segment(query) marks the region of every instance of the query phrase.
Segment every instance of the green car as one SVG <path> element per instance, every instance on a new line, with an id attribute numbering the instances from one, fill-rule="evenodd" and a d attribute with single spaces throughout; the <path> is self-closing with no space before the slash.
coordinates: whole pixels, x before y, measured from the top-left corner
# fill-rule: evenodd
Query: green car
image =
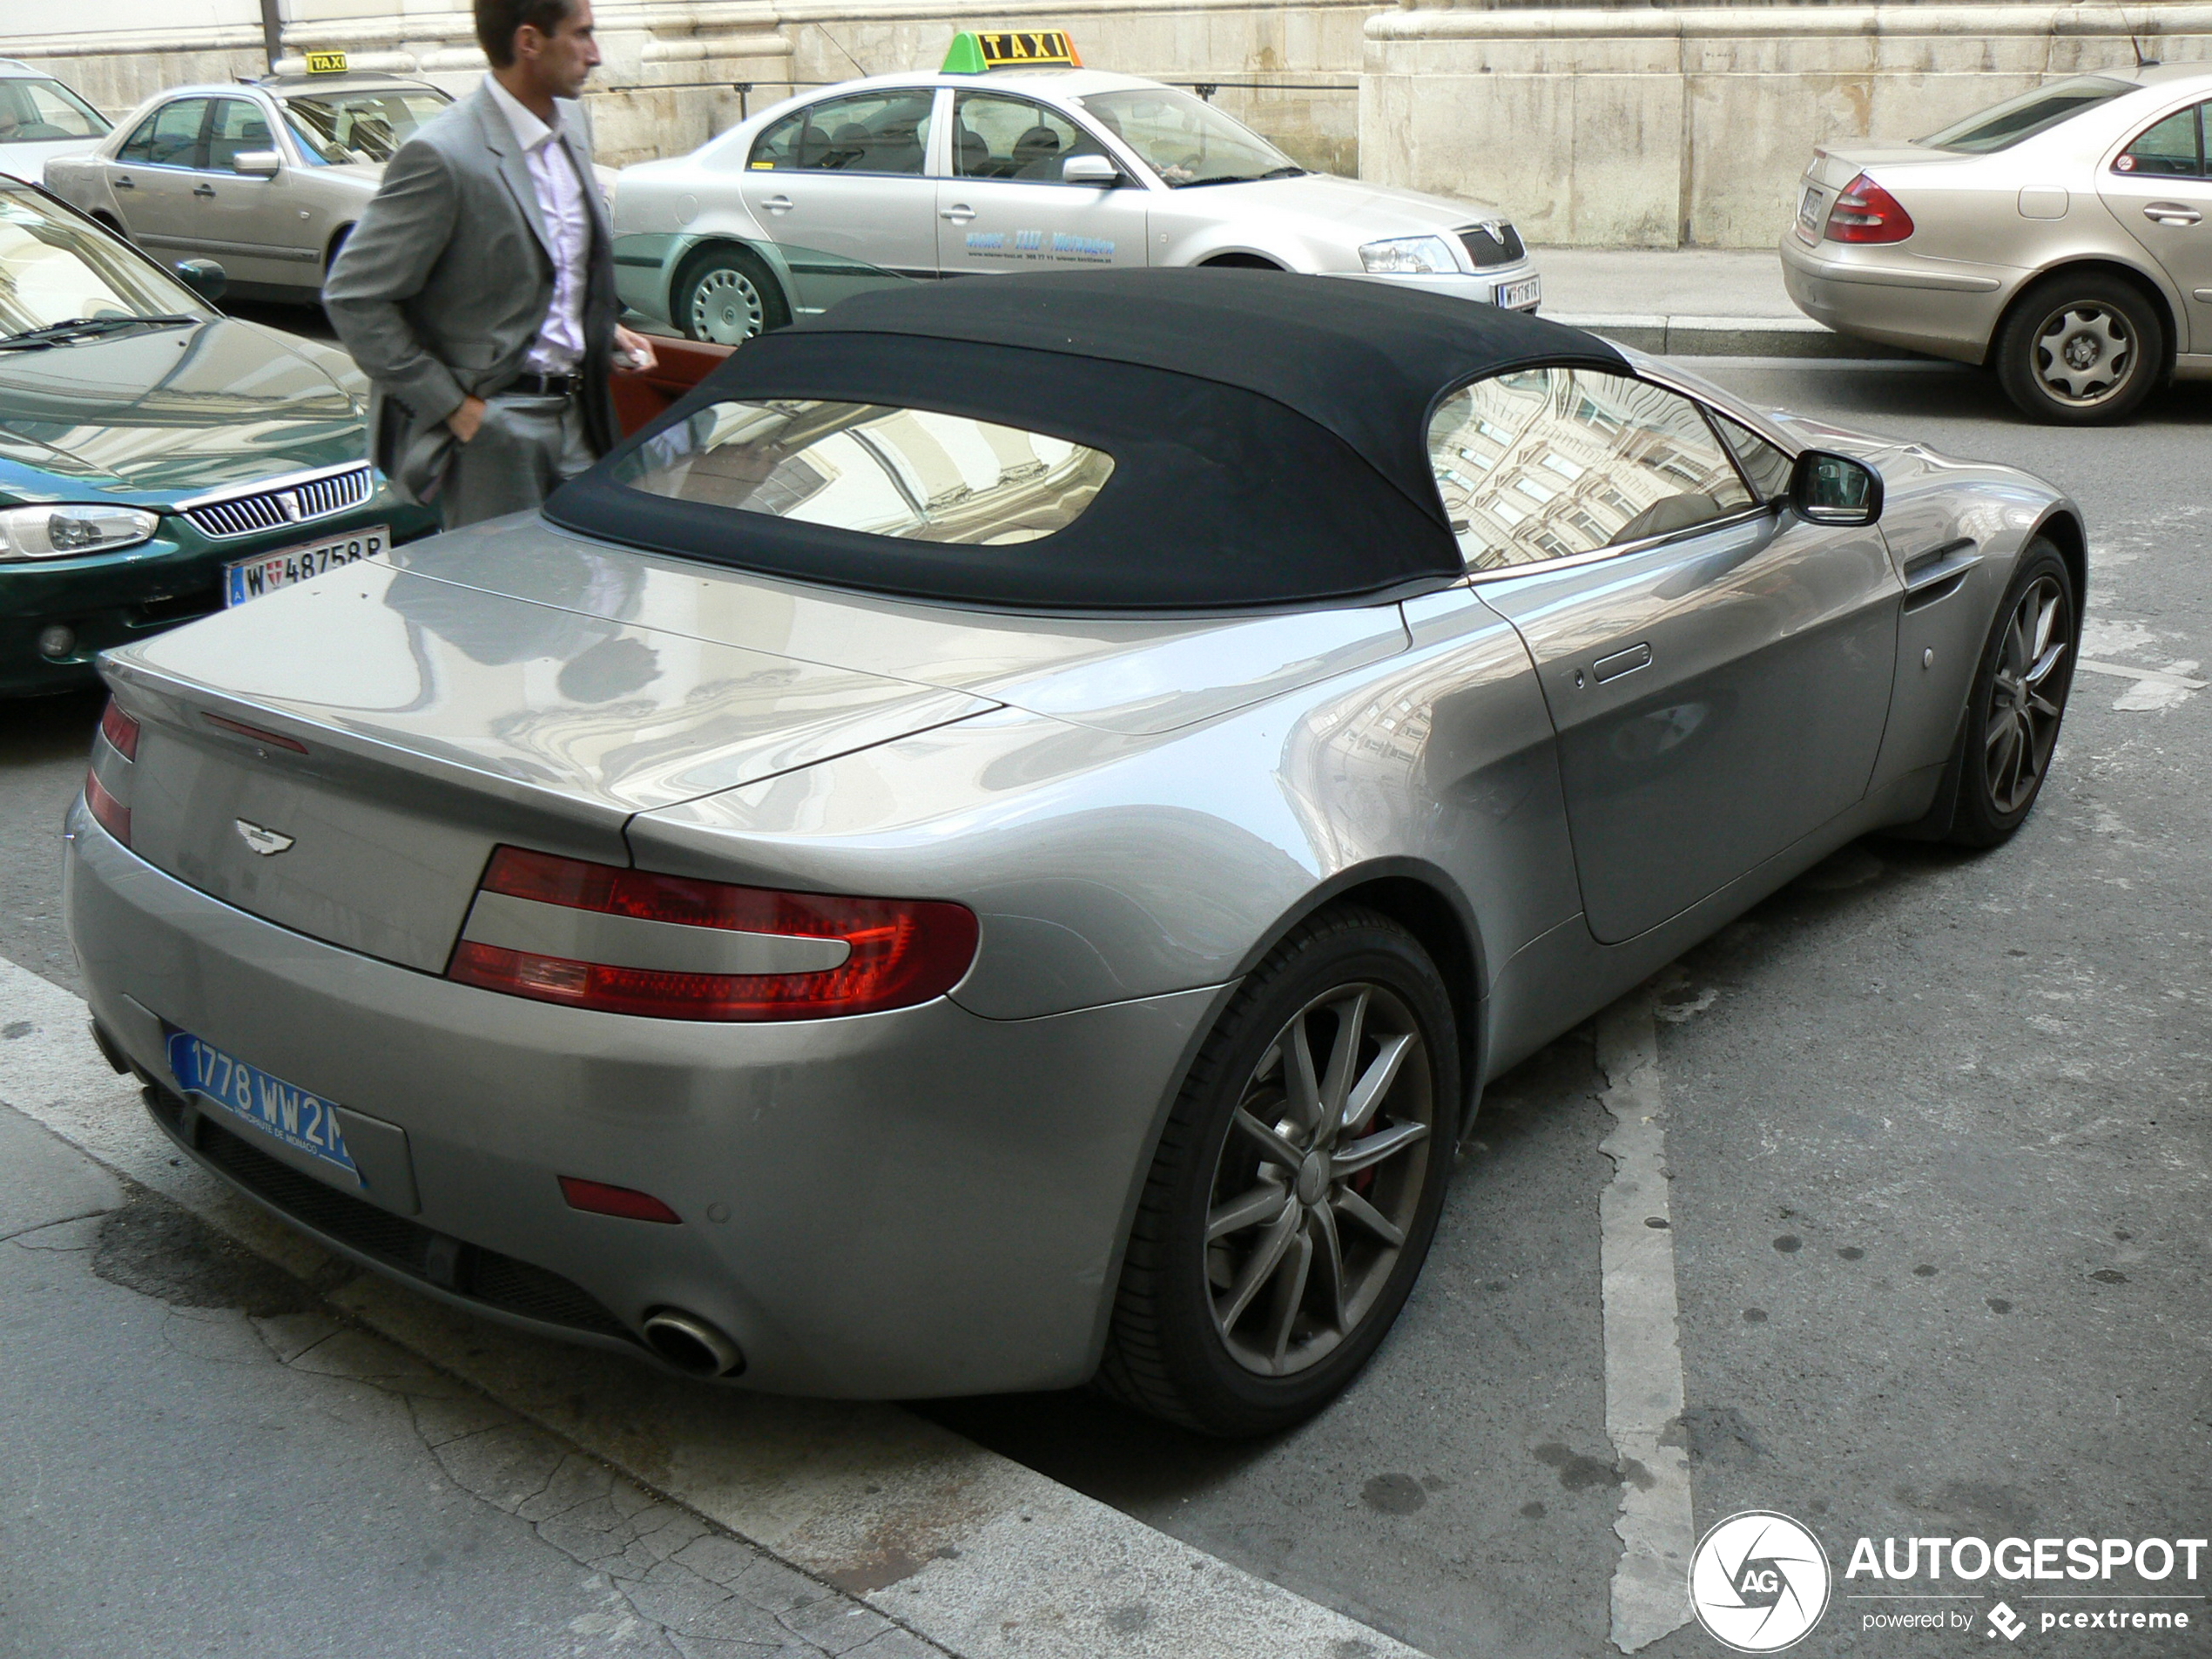
<path id="1" fill-rule="evenodd" d="M 367 381 L 339 350 L 219 313 L 221 268 L 195 260 L 172 273 L 37 187 L 0 178 L 0 697 L 58 691 L 93 683 L 98 652 L 430 532 L 435 516 L 399 497 L 366 459 Z"/>

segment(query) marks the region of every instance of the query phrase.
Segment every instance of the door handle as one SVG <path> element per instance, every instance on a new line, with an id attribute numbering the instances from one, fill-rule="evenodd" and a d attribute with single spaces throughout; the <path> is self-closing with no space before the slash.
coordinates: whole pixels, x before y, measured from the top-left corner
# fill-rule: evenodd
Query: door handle
<path id="1" fill-rule="evenodd" d="M 126 175 L 116 177 L 112 181 L 113 187 L 119 189 L 134 189 L 135 185 L 132 179 Z"/>
<path id="2" fill-rule="evenodd" d="M 1651 649 L 1646 641 L 1598 659 L 1592 664 L 1593 676 L 1597 682 L 1602 684 L 1649 665 L 1653 659 Z"/>
<path id="3" fill-rule="evenodd" d="M 966 224 L 977 216 L 975 210 L 965 204 L 956 204 L 941 211 L 941 217 L 954 224 Z"/>
<path id="4" fill-rule="evenodd" d="M 217 194 L 211 185 L 203 183 L 195 186 L 191 193 L 197 197 L 212 199 Z"/>
<path id="5" fill-rule="evenodd" d="M 789 212 L 794 205 L 792 199 L 787 196 L 780 194 L 765 199 L 762 205 L 766 210 L 779 214 Z"/>
<path id="6" fill-rule="evenodd" d="M 2145 216 L 2155 222 L 2171 226 L 2185 226 L 2198 224 L 2203 217 L 2200 211 L 2182 203 L 2162 201 L 2146 204 L 2142 210 Z"/>

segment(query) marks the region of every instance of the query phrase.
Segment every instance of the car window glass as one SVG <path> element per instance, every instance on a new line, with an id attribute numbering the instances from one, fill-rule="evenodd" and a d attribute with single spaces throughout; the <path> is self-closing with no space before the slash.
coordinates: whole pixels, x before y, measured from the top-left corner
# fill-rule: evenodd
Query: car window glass
<path id="1" fill-rule="evenodd" d="M 1988 153 L 2006 149 L 2109 99 L 2141 90 L 2137 84 L 2097 76 L 2074 77 L 2022 94 L 1983 111 L 1915 142 L 1926 146 L 1970 153 Z"/>
<path id="2" fill-rule="evenodd" d="M 1470 570 L 1494 570 L 1565 557 L 1694 528 L 1755 505 L 1740 476 L 1695 403 L 1679 395 L 1629 377 L 1554 368 L 1509 374 L 1475 382 L 1446 400 L 1432 419 L 1427 443 L 1443 501 Z"/>
<path id="3" fill-rule="evenodd" d="M 1060 183 L 1062 165 L 1072 155 L 1104 153 L 1097 141 L 1062 115 L 1028 100 L 987 93 L 961 93 L 955 100 L 953 134 L 953 170 L 959 177 Z"/>
<path id="4" fill-rule="evenodd" d="M 2114 172 L 2167 177 L 2202 177 L 2204 172 L 2200 105 L 2169 115 L 2141 133 L 2114 163 Z"/>
<path id="5" fill-rule="evenodd" d="M 0 144 L 47 141 L 101 136 L 110 130 L 106 123 L 56 82 L 25 78 L 0 79 Z"/>
<path id="6" fill-rule="evenodd" d="M 1167 185 L 1177 187 L 1242 182 L 1269 177 L 1295 175 L 1304 171 L 1265 139 L 1204 100 L 1179 90 L 1164 86 L 1088 94 L 1074 101 L 1143 158 Z"/>
<path id="7" fill-rule="evenodd" d="M 921 175 L 923 172 L 934 93 L 927 89 L 886 91 L 827 100 L 793 112 L 764 131 L 749 158 L 753 170 L 838 171 L 856 173 Z"/>
<path id="8" fill-rule="evenodd" d="M 428 88 L 319 92 L 289 97 L 284 102 L 288 121 L 303 151 L 320 161 L 334 164 L 387 162 L 415 132 L 448 106 L 448 101 Z"/>
<path id="9" fill-rule="evenodd" d="M 125 162 L 188 168 L 197 164 L 200 134 L 208 100 L 196 98 L 179 99 L 165 105 L 145 120 L 118 152 L 118 159 Z"/>
<path id="10" fill-rule="evenodd" d="M 210 133 L 206 168 L 212 171 L 233 171 L 239 154 L 270 151 L 274 144 L 266 111 L 257 103 L 239 98 L 218 99 Z"/>
<path id="11" fill-rule="evenodd" d="M 1776 501 L 1788 493 L 1794 469 L 1793 459 L 1785 452 L 1727 416 L 1715 412 L 1715 421 L 1759 497 L 1764 501 Z"/>
<path id="12" fill-rule="evenodd" d="M 1035 541 L 1068 525 L 1086 509 L 1114 470 L 1113 458 L 1098 449 L 968 417 L 910 408 L 811 400 L 716 402 L 663 431 L 612 464 L 614 480 L 634 489 L 670 498 L 892 537 L 939 543 L 992 545 Z"/>
<path id="13" fill-rule="evenodd" d="M 114 237 L 26 189 L 0 189 L 0 335 L 14 334 L 75 319 L 125 315 L 202 314 L 205 307 L 188 292 Z"/>

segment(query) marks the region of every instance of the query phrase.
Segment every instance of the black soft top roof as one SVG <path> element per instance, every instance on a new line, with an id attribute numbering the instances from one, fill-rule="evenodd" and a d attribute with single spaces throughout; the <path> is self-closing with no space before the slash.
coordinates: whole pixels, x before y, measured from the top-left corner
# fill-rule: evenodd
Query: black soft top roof
<path id="1" fill-rule="evenodd" d="M 1426 454 L 1426 420 L 1440 397 L 1474 378 L 1541 363 L 1629 372 L 1614 348 L 1582 332 L 1480 304 L 1362 280 L 1246 270 L 1139 269 L 982 277 L 861 293 L 819 317 L 750 342 L 660 420 L 550 498 L 549 517 L 592 535 L 777 575 L 954 603 L 1050 610 L 1244 609 L 1372 598 L 1464 570 Z M 1033 542 L 987 548 L 888 538 L 647 495 L 616 482 L 611 466 L 653 434 L 717 401 L 814 397 L 936 409 L 1089 443 L 1116 458 L 1114 475 L 1089 508 L 1062 530 Z"/>

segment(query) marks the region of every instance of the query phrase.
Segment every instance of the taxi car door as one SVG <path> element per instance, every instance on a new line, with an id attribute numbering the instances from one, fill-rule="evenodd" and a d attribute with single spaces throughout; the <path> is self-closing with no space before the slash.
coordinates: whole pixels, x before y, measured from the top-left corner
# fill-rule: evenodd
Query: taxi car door
<path id="1" fill-rule="evenodd" d="M 1133 185 L 1106 186 L 1062 182 L 1060 169 L 1071 156 L 1109 153 L 1097 137 L 1059 111 L 1027 98 L 981 91 L 955 93 L 950 131 L 948 176 L 938 181 L 936 241 L 939 266 L 945 274 L 1147 264 L 1147 191 Z"/>
<path id="2" fill-rule="evenodd" d="M 2201 103 L 2162 117 L 2137 135 L 2100 175 L 2100 194 L 2121 223 L 2162 267 L 2182 296 L 2186 312 L 2182 339 L 2174 343 L 2179 352 L 2212 353 L 2212 165 L 2208 165 L 2206 123 L 2212 106 Z"/>
<path id="3" fill-rule="evenodd" d="M 105 167 L 110 195 L 129 237 L 158 256 L 182 258 L 195 251 L 190 237 L 196 202 L 191 194 L 202 163 L 204 128 L 211 101 L 204 96 L 175 99 L 160 105 L 144 119 Z"/>
<path id="4" fill-rule="evenodd" d="M 764 131 L 755 142 L 739 186 L 745 206 L 772 240 L 787 246 L 826 251 L 910 277 L 934 276 L 936 266 L 934 218 L 936 181 L 927 172 L 927 158 L 941 93 L 934 88 L 887 88 L 825 99 L 792 112 Z"/>
<path id="5" fill-rule="evenodd" d="M 233 280 L 307 287 L 317 285 L 316 253 L 298 231 L 302 221 L 282 170 L 273 178 L 242 174 L 235 169 L 239 155 L 283 151 L 264 106 L 243 97 L 215 99 L 202 172 L 192 187 L 197 212 L 194 232 L 197 246 L 222 263 Z"/>
<path id="6" fill-rule="evenodd" d="M 1447 400 L 1431 427 L 1431 456 L 1481 598 L 1515 625 L 1534 664 L 1558 738 L 1562 786 L 1586 916 L 1593 935 L 1606 944 L 1630 939 L 1705 898 L 1864 798 L 1889 709 L 1901 586 L 1878 529 L 1811 526 L 1770 503 L 1787 493 L 1790 457 L 1676 391 L 1624 376 L 1556 368 L 1494 377 Z"/>

